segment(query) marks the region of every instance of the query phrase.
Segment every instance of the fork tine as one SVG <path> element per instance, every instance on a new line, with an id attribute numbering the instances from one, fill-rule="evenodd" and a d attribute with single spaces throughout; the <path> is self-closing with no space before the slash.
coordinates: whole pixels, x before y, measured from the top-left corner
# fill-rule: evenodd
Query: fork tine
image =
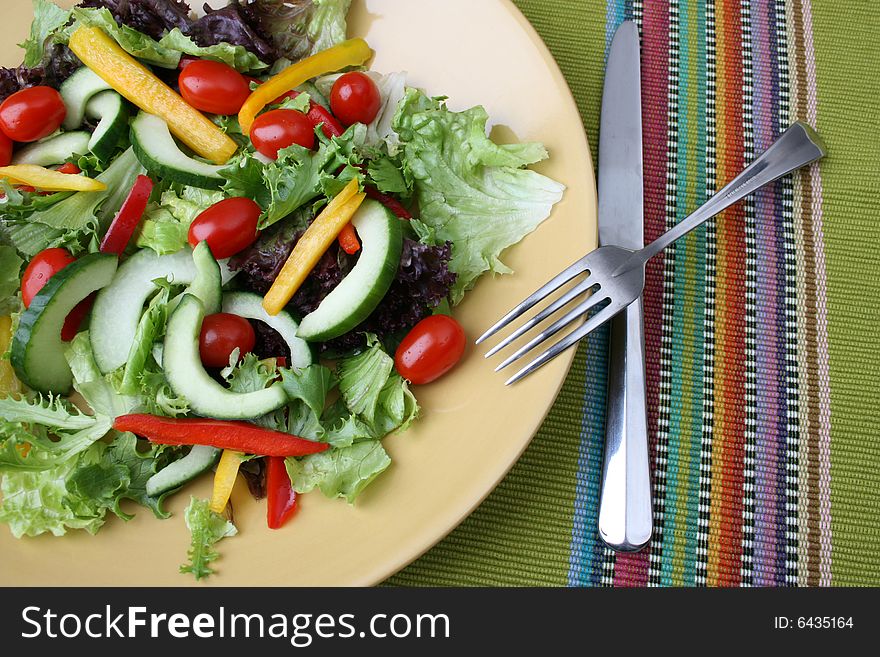
<path id="1" fill-rule="evenodd" d="M 505 315 L 476 340 L 476 344 L 479 344 L 506 326 L 512 321 L 531 308 L 551 293 L 587 269 L 588 256 L 585 256 L 568 267 L 542 286 Z"/>
<path id="2" fill-rule="evenodd" d="M 505 385 L 511 385 L 533 372 L 571 347 L 588 334 L 609 320 L 622 309 L 612 303 L 592 317 L 580 327 L 549 348 L 505 382 Z"/>
<path id="3" fill-rule="evenodd" d="M 504 348 L 525 333 L 546 319 L 575 298 L 586 292 L 596 284 L 591 275 L 586 279 L 570 290 L 517 329 L 485 354 L 485 358 L 488 358 Z"/>
<path id="4" fill-rule="evenodd" d="M 495 369 L 496 372 L 503 369 L 523 356 L 534 347 L 560 331 L 573 321 L 585 314 L 588 310 L 609 297 L 601 295 L 601 289 L 596 291 L 593 295 L 570 311 L 559 320 L 544 330 L 510 356 L 498 366 Z"/>

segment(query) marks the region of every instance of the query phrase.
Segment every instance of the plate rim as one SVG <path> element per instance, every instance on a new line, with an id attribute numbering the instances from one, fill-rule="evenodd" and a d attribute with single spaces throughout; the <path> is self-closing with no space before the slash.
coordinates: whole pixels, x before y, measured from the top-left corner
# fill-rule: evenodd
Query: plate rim
<path id="1" fill-rule="evenodd" d="M 351 586 L 376 586 L 418 560 L 448 536 L 457 528 L 490 496 L 518 462 L 526 450 L 531 444 L 558 399 L 559 394 L 569 375 L 577 352 L 577 347 L 560 356 L 565 362 L 564 373 L 556 384 L 551 403 L 547 406 L 535 425 L 529 429 L 528 436 L 514 457 L 496 472 L 492 482 L 486 490 L 474 500 L 459 514 L 451 525 L 439 531 L 424 548 L 413 556 L 385 560 L 390 564 L 383 568 L 377 567 Z M 571 89 L 556 59 L 534 26 L 512 0 L 496 0 L 510 13 L 524 31 L 550 68 L 551 74 L 565 91 L 566 101 L 577 116 L 581 116 Z M 585 158 L 589 175 L 585 183 L 593 188 L 592 198 L 596 200 L 596 184 L 591 149 L 586 131 L 582 124 L 579 146 Z M 593 226 L 586 226 L 595 244 L 598 238 L 598 223 Z"/>

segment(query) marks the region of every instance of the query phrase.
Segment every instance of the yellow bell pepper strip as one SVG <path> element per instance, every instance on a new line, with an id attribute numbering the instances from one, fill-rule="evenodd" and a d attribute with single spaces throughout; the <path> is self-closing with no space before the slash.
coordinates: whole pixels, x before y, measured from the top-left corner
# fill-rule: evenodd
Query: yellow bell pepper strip
<path id="1" fill-rule="evenodd" d="M 36 165 L 23 164 L 0 167 L 0 178 L 8 179 L 11 183 L 16 184 L 28 185 L 41 190 L 50 191 L 102 191 L 106 189 L 106 185 L 100 181 L 80 175 L 64 173 Z"/>
<path id="2" fill-rule="evenodd" d="M 219 165 L 224 164 L 230 159 L 237 149 L 236 143 L 205 116 L 187 103 L 178 94 L 119 46 L 115 41 L 99 28 L 80 26 L 69 39 L 69 47 L 85 64 L 119 93 L 143 110 L 165 120 L 173 134 L 199 155 Z"/>
<path id="3" fill-rule="evenodd" d="M 365 198 L 365 193 L 358 193 L 358 180 L 353 179 L 324 209 L 307 229 L 294 248 L 263 300 L 263 308 L 271 315 L 277 315 L 291 299 L 320 259 L 350 220 Z"/>
<path id="4" fill-rule="evenodd" d="M 331 73 L 347 67 L 361 65 L 371 57 L 373 52 L 363 39 L 353 38 L 322 51 L 289 66 L 259 86 L 250 95 L 239 112 L 239 123 L 244 134 L 248 134 L 255 118 L 263 108 L 281 95 L 291 90 L 312 78 Z"/>
<path id="5" fill-rule="evenodd" d="M 21 391 L 20 384 L 8 359 L 0 359 L 0 397 L 4 397 Z M 0 319 L 0 353 L 4 353 L 8 351 L 12 336 L 12 319 L 8 316 L 2 316 Z"/>
<path id="6" fill-rule="evenodd" d="M 222 513 L 226 506 L 231 493 L 243 458 L 243 453 L 227 449 L 223 453 L 216 469 L 213 486 L 210 508 L 214 513 Z"/>

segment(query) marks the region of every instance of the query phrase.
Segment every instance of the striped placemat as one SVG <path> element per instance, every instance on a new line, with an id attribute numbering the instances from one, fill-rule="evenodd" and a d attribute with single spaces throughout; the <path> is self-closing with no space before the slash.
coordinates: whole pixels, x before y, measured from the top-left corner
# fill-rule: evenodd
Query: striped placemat
<path id="1" fill-rule="evenodd" d="M 877 246 L 880 236 L 880 137 L 877 132 L 880 18 L 867 3 L 820 3 L 813 0 L 608 0 L 604 2 L 515 0 L 554 53 L 579 103 L 591 143 L 596 145 L 604 52 L 619 22 L 631 17 L 642 30 L 646 239 L 653 239 L 698 206 L 765 148 L 795 118 L 817 126 L 831 154 L 821 165 L 773 185 L 693 234 L 649 264 L 645 298 L 649 415 L 655 503 L 655 534 L 648 548 L 637 554 L 615 554 L 602 545 L 595 531 L 604 428 L 606 335 L 599 332 L 580 348 L 574 367 L 548 419 L 519 463 L 485 503 L 443 542 L 389 581 L 396 585 L 707 585 L 711 586 L 880 585 L 880 282 Z"/>

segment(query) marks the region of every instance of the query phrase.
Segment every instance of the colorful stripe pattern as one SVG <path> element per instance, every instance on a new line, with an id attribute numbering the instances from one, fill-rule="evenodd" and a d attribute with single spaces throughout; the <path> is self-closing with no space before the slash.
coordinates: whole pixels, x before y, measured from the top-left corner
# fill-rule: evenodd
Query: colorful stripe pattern
<path id="1" fill-rule="evenodd" d="M 615 555 L 597 539 L 596 520 L 604 437 L 606 335 L 598 331 L 583 343 L 548 418 L 519 462 L 486 501 L 445 540 L 390 581 L 396 584 L 443 585 L 707 586 L 880 585 L 880 387 L 876 383 L 880 360 L 876 339 L 880 290 L 876 244 L 880 242 L 878 138 L 872 130 L 879 100 L 864 76 L 880 67 L 880 48 L 875 44 L 880 15 L 864 2 L 841 11 L 839 4 L 812 0 L 557 0 L 513 0 L 537 29 L 561 67 L 581 111 L 590 143 L 597 144 L 603 70 L 599 64 L 620 21 L 633 18 L 642 30 L 646 237 L 653 238 L 722 186 L 796 118 L 817 126 L 829 145 L 830 156 L 819 166 L 781 181 L 705 227 L 650 264 L 646 296 L 649 396 L 656 534 L 646 552 Z"/>
<path id="2" fill-rule="evenodd" d="M 615 554 L 602 546 L 594 533 L 602 437 L 591 420 L 583 422 L 569 577 L 571 585 L 645 586 L 650 585 L 765 586 L 831 584 L 830 404 L 824 243 L 822 229 L 822 178 L 818 166 L 769 187 L 694 233 L 648 265 L 645 298 L 649 419 L 656 530 L 650 546 L 638 554 Z M 691 212 L 760 153 L 795 119 L 817 123 L 817 97 L 810 0 L 716 0 L 704 3 L 685 0 L 607 0 L 606 35 L 608 42 L 621 20 L 633 18 L 642 30 L 645 238 L 651 240 Z M 586 353 L 601 353 L 605 336 L 599 335 Z"/>

